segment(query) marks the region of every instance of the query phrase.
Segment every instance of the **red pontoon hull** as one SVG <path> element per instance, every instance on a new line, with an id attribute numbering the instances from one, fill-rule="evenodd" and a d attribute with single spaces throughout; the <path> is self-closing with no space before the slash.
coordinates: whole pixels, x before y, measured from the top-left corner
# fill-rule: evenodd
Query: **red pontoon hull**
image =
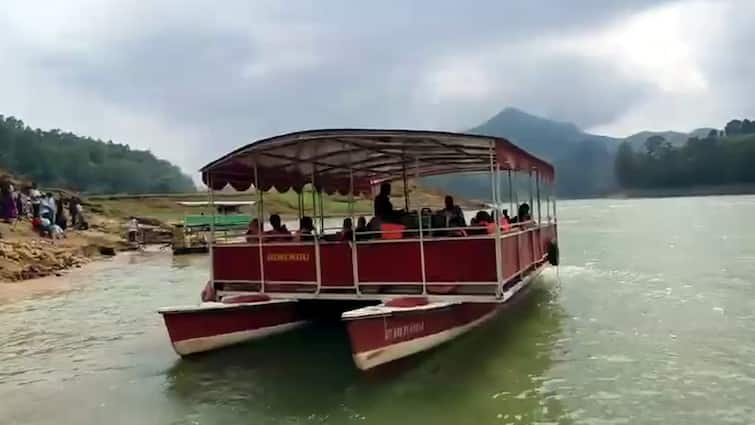
<path id="1" fill-rule="evenodd" d="M 532 284 L 532 280 L 540 273 L 542 267 L 532 272 L 509 290 L 499 302 L 490 303 L 472 302 L 433 302 L 422 305 L 403 307 L 392 307 L 385 305 L 365 308 L 344 313 L 343 317 L 347 322 L 347 328 L 351 341 L 353 358 L 358 368 L 364 370 L 430 349 L 453 339 L 493 318 L 515 299 L 524 295 Z"/>
<path id="2" fill-rule="evenodd" d="M 192 307 L 165 308 L 160 310 L 165 322 L 174 350 L 181 356 L 207 351 L 287 331 L 306 324 L 298 311 L 295 300 L 270 300 L 267 301 L 233 304 L 227 304 L 211 302 Z"/>

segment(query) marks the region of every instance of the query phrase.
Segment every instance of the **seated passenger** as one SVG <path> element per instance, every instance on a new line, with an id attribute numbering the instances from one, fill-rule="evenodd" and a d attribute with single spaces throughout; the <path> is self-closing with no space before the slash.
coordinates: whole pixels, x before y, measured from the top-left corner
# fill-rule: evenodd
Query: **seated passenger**
<path id="1" fill-rule="evenodd" d="M 263 233 L 266 235 L 270 235 L 270 237 L 266 237 L 265 240 L 276 241 L 282 241 L 289 240 L 291 235 L 286 226 L 281 224 L 281 217 L 277 214 L 272 214 L 269 219 L 272 229 Z"/>
<path id="2" fill-rule="evenodd" d="M 461 225 L 466 225 L 462 209 L 457 205 L 454 204 L 453 197 L 449 195 L 445 197 L 445 206 L 442 211 L 446 217 L 446 221 L 449 226 L 447 227 L 453 227 L 449 225 L 454 218 L 456 223 L 461 223 Z"/>
<path id="3" fill-rule="evenodd" d="M 492 218 L 490 215 L 487 211 L 478 211 L 478 212 L 475 217 L 478 224 L 479 225 L 486 225 L 494 220 Z"/>
<path id="4" fill-rule="evenodd" d="M 366 239 L 371 239 L 379 237 L 379 233 L 372 233 L 381 231 L 381 225 L 384 223 L 381 219 L 374 215 L 367 224 L 366 232 L 370 232 L 366 235 Z"/>
<path id="5" fill-rule="evenodd" d="M 471 223 L 472 223 L 468 229 L 467 233 L 471 235 L 484 235 L 488 233 L 488 227 L 492 220 L 487 212 L 488 211 L 478 211 L 478 213 L 472 218 Z"/>
<path id="6" fill-rule="evenodd" d="M 523 224 L 531 221 L 532 219 L 530 213 L 530 209 L 529 205 L 525 202 L 520 205 L 518 211 L 518 215 L 511 221 L 514 223 Z"/>
<path id="7" fill-rule="evenodd" d="M 300 221 L 300 229 L 296 232 L 295 239 L 298 241 L 310 241 L 314 240 L 314 228 L 313 219 L 308 216 L 303 216 Z"/>
<path id="8" fill-rule="evenodd" d="M 260 223 L 258 219 L 254 218 L 249 224 L 248 228 L 246 232 L 246 238 L 247 242 L 258 242 L 258 237 L 261 233 Z"/>
<path id="9" fill-rule="evenodd" d="M 341 231 L 338 232 L 337 236 L 339 241 L 352 241 L 354 234 L 353 228 L 353 224 L 351 218 L 344 218 Z"/>
<path id="10" fill-rule="evenodd" d="M 364 216 L 360 216 L 357 222 L 357 226 L 355 230 L 356 234 L 356 239 L 359 240 L 364 240 L 366 236 L 367 235 L 360 235 L 360 233 L 364 233 L 364 232 L 368 231 L 367 222 L 365 217 Z"/>
<path id="11" fill-rule="evenodd" d="M 507 232 L 511 230 L 510 219 L 508 215 L 508 211 L 505 209 L 503 209 L 499 221 L 503 232 Z"/>

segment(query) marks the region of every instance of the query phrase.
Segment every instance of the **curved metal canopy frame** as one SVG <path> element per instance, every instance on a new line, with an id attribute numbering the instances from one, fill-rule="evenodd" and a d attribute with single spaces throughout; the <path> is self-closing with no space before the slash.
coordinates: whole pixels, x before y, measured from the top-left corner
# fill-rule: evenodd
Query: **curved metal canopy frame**
<path id="1" fill-rule="evenodd" d="M 344 129 L 295 132 L 256 141 L 226 155 L 202 168 L 203 181 L 217 191 L 229 185 L 242 192 L 253 185 L 264 192 L 273 188 L 282 193 L 292 189 L 300 193 L 306 184 L 312 183 L 321 191 L 328 193 L 355 194 L 370 194 L 372 186 L 381 182 L 401 179 L 409 167 L 422 176 L 476 172 L 489 172 L 491 168 L 491 147 L 495 150 L 496 167 L 505 170 L 535 172 L 545 180 L 552 181 L 555 175 L 552 165 L 532 155 L 503 138 L 448 132 L 408 130 Z"/>

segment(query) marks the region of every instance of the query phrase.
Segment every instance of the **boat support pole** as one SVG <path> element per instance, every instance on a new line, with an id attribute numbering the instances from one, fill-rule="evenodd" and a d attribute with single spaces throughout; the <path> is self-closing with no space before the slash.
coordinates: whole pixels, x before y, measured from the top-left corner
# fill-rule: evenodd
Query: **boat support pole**
<path id="1" fill-rule="evenodd" d="M 509 218 L 513 217 L 516 212 L 514 208 L 513 197 L 513 186 L 512 182 L 511 169 L 507 169 L 508 181 L 508 186 L 509 194 L 508 192 L 509 206 Z"/>
<path id="2" fill-rule="evenodd" d="M 214 192 L 212 182 L 212 173 L 208 170 L 208 190 L 209 202 L 212 213 L 210 227 L 210 236 L 208 242 L 209 246 L 210 266 L 210 276 L 211 288 L 215 291 L 215 282 L 214 275 L 215 277 L 214 249 L 214 231 L 215 217 L 214 196 Z"/>
<path id="3" fill-rule="evenodd" d="M 427 283 L 426 274 L 425 255 L 424 246 L 423 223 L 422 209 L 420 204 L 420 207 L 418 213 L 419 245 L 420 249 L 420 254 L 421 274 L 423 290 L 423 295 L 427 295 Z M 415 186 L 420 179 L 420 173 L 419 160 L 415 158 Z"/>
<path id="4" fill-rule="evenodd" d="M 358 264 L 357 250 L 356 227 L 354 212 L 354 183 L 352 163 L 351 150 L 349 150 L 348 158 L 349 164 L 349 212 L 352 223 L 351 240 L 352 278 L 356 293 L 358 297 L 361 296 L 359 281 Z"/>
<path id="5" fill-rule="evenodd" d="M 319 236 L 315 230 L 314 241 L 315 261 L 316 281 L 317 285 L 315 294 L 319 295 L 321 287 L 321 271 L 320 256 L 319 237 L 323 232 L 324 222 L 322 217 L 323 213 L 322 208 L 322 204 L 320 204 L 321 224 L 321 230 Z M 316 173 L 316 169 L 314 164 L 312 164 L 312 185 L 313 207 L 313 219 L 317 219 L 316 210 L 316 192 L 319 192 L 315 183 Z M 323 194 L 319 193 L 321 199 Z"/>
<path id="6" fill-rule="evenodd" d="M 256 158 L 255 156 L 253 165 L 254 167 L 254 177 L 255 197 L 257 201 L 258 208 L 257 209 L 257 218 L 259 225 L 257 238 L 259 255 L 260 275 L 260 292 L 265 293 L 264 274 L 264 261 L 263 248 L 264 226 L 264 216 L 263 218 L 264 210 L 263 200 L 264 192 L 260 189 L 260 185 Z"/>
<path id="7" fill-rule="evenodd" d="M 493 203 L 495 206 L 494 217 L 496 232 L 494 241 L 495 243 L 496 272 L 497 283 L 496 297 L 501 298 L 503 286 L 502 277 L 502 263 L 501 240 L 500 209 L 499 209 L 497 177 L 500 170 L 500 165 L 495 157 L 495 142 L 491 141 L 490 152 L 490 162 L 491 186 Z"/>
<path id="8" fill-rule="evenodd" d="M 538 226 L 541 222 L 542 217 L 541 210 L 541 202 L 540 181 L 540 174 L 537 170 L 535 175 L 536 181 L 536 190 L 537 204 L 537 208 Z"/>
<path id="9" fill-rule="evenodd" d="M 407 176 L 406 157 L 404 152 L 402 155 L 402 172 L 403 186 L 404 196 L 405 210 L 408 214 L 410 205 L 409 202 L 409 191 L 407 183 Z"/>

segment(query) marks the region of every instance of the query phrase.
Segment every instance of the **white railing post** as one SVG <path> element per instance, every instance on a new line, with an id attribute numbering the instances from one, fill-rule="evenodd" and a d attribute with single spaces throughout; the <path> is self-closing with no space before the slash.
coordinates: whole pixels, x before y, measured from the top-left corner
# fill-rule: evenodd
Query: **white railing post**
<path id="1" fill-rule="evenodd" d="M 536 179 L 536 188 L 537 204 L 537 208 L 538 226 L 541 222 L 542 217 L 541 210 L 541 203 L 540 182 L 540 176 L 539 171 L 536 171 L 535 177 Z"/>
<path id="2" fill-rule="evenodd" d="M 212 212 L 210 227 L 210 236 L 208 240 L 209 247 L 210 267 L 210 285 L 214 292 L 215 279 L 214 278 L 215 274 L 214 251 L 214 226 L 215 222 L 214 203 L 214 192 L 212 184 L 212 173 L 208 171 L 208 185 L 209 193 L 208 191 L 209 202 Z"/>
<path id="3" fill-rule="evenodd" d="M 313 235 L 315 256 L 315 267 L 317 287 L 316 288 L 315 294 L 319 295 L 321 287 L 321 275 L 320 252 L 318 233 L 315 227 L 315 234 Z M 315 181 L 316 175 L 315 165 L 313 163 L 312 168 L 312 183 L 313 205 L 313 221 L 317 219 L 316 206 L 316 192 L 319 192 L 316 187 Z M 321 221 L 321 229 L 320 234 L 322 234 L 322 230 L 324 226 L 324 222 L 322 217 L 323 213 L 321 203 L 320 207 Z"/>
<path id="4" fill-rule="evenodd" d="M 351 253 L 353 282 L 357 296 L 361 295 L 359 282 L 358 261 L 356 231 L 356 224 L 354 214 L 354 184 L 353 171 L 351 157 L 351 153 L 349 150 L 349 202 L 350 214 L 352 222 L 351 243 Z"/>
<path id="5" fill-rule="evenodd" d="M 496 272 L 496 283 L 497 281 L 496 297 L 501 297 L 503 285 L 502 268 L 502 258 L 501 235 L 500 212 L 498 194 L 498 186 L 497 182 L 500 169 L 500 165 L 495 157 L 495 142 L 491 140 L 490 159 L 491 185 L 494 208 L 494 216 L 493 216 L 496 232 L 494 240 L 495 246 Z"/>
<path id="6" fill-rule="evenodd" d="M 423 290 L 423 295 L 427 295 L 427 283 L 426 274 L 425 255 L 424 246 L 423 225 L 422 206 L 418 210 L 418 223 L 419 235 L 420 257 L 421 274 Z M 419 160 L 415 158 L 415 185 L 419 183 L 420 175 Z"/>
<path id="7" fill-rule="evenodd" d="M 512 180 L 511 169 L 508 169 L 507 172 L 508 178 L 509 200 L 509 218 L 514 217 L 515 214 L 517 214 L 516 207 L 514 203 L 513 186 Z"/>
<path id="8" fill-rule="evenodd" d="M 264 272 L 263 238 L 264 236 L 264 198 L 264 191 L 260 189 L 259 177 L 256 156 L 254 159 L 254 180 L 255 192 L 258 208 L 257 207 L 258 212 L 257 217 L 258 223 L 257 236 L 259 256 L 260 274 L 260 292 L 265 293 Z"/>

